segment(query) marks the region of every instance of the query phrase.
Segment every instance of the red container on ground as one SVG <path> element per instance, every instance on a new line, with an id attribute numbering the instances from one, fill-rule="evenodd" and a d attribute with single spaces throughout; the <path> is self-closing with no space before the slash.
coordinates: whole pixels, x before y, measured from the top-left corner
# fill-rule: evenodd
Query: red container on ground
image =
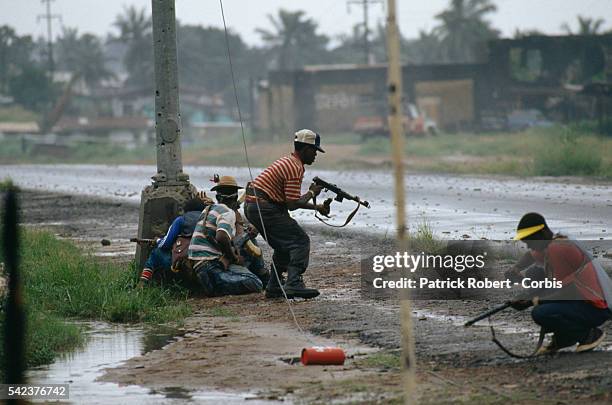
<path id="1" fill-rule="evenodd" d="M 316 347 L 305 348 L 302 350 L 301 357 L 301 361 L 303 365 L 343 365 L 346 357 L 344 352 L 341 348 L 335 347 L 328 347 L 314 346 Z"/>

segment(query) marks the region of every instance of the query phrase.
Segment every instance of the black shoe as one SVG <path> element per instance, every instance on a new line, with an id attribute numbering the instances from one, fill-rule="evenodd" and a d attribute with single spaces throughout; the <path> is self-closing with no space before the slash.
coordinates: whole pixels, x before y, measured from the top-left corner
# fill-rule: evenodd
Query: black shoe
<path id="1" fill-rule="evenodd" d="M 311 288 L 307 288 L 304 283 L 301 275 L 296 282 L 290 283 L 289 282 L 285 284 L 284 288 L 287 298 L 295 298 L 295 297 L 308 299 L 317 297 L 320 293 L 317 289 Z"/>
<path id="2" fill-rule="evenodd" d="M 598 328 L 592 328 L 585 339 L 580 341 L 576 349 L 576 352 L 584 352 L 592 350 L 598 346 L 604 340 L 605 336 L 605 332 Z"/>
<path id="3" fill-rule="evenodd" d="M 273 299 L 274 298 L 280 298 L 284 297 L 283 292 L 273 271 L 269 276 L 269 280 L 266 286 L 265 293 L 265 297 Z M 279 275 L 279 277 L 281 284 L 285 282 L 283 275 Z"/>

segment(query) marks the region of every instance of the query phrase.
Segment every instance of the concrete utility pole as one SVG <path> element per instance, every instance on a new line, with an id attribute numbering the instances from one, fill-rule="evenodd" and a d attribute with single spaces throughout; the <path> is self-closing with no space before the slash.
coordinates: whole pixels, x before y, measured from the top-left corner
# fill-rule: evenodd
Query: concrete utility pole
<path id="1" fill-rule="evenodd" d="M 153 183 L 142 191 L 138 234 L 138 238 L 151 238 L 163 235 L 186 201 L 194 196 L 196 191 L 189 181 L 189 176 L 183 172 L 180 140 L 181 128 L 179 105 L 179 92 L 177 63 L 175 0 L 152 0 L 153 44 L 154 49 L 156 136 L 157 162 L 157 173 L 152 177 Z M 142 268 L 151 248 L 138 245 L 136 252 L 136 260 L 138 268 Z"/>
<path id="2" fill-rule="evenodd" d="M 392 154 L 395 182 L 395 196 L 397 211 L 397 233 L 398 249 L 402 252 L 408 249 L 406 232 L 407 228 L 405 210 L 405 192 L 403 154 L 404 150 L 402 112 L 402 80 L 400 60 L 399 32 L 396 19 L 396 7 L 395 0 L 388 0 L 387 35 L 388 65 L 388 79 L 389 127 L 391 131 Z M 404 403 L 409 404 L 416 403 L 415 392 L 415 381 L 416 359 L 414 351 L 414 340 L 413 336 L 411 306 L 409 289 L 402 291 L 400 312 L 402 335 L 402 360 L 404 371 L 403 375 L 404 395 Z"/>
<path id="3" fill-rule="evenodd" d="M 53 47 L 52 24 L 52 20 L 56 19 L 61 22 L 61 16 L 56 14 L 51 14 L 51 2 L 55 0 L 41 0 L 42 3 L 46 3 L 46 13 L 41 15 L 37 16 L 37 21 L 40 21 L 41 19 L 45 19 L 47 23 L 47 27 L 48 55 L 48 65 L 49 75 L 52 76 L 54 69 Z"/>
<path id="4" fill-rule="evenodd" d="M 359 5 L 363 7 L 363 27 L 364 31 L 363 35 L 364 55 L 364 61 L 365 65 L 370 64 L 370 57 L 369 30 L 369 5 L 378 3 L 381 4 L 384 2 L 381 0 L 349 0 L 347 3 L 350 9 L 350 4 L 355 4 Z"/>

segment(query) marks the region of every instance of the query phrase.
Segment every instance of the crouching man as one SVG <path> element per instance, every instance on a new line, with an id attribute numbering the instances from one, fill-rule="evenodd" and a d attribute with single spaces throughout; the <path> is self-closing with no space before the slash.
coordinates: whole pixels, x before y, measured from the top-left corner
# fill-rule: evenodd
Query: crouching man
<path id="1" fill-rule="evenodd" d="M 553 333 L 552 343 L 540 350 L 540 354 L 553 353 L 562 348 L 577 345 L 576 352 L 591 351 L 604 340 L 605 334 L 599 327 L 612 316 L 612 282 L 600 264 L 583 248 L 577 242 L 560 235 L 554 235 L 547 225 L 543 216 L 536 213 L 527 213 L 519 222 L 515 239 L 524 242 L 530 250 L 505 276 L 511 280 L 518 281 L 525 277 L 535 280 L 555 279 L 562 282 L 562 287 L 558 289 L 543 289 L 535 293 L 532 300 L 519 300 L 511 303 L 515 309 L 522 310 L 534 305 L 531 318 L 547 332 Z"/>
<path id="2" fill-rule="evenodd" d="M 243 260 L 234 249 L 232 241 L 236 234 L 236 217 L 235 210 L 238 205 L 238 192 L 240 188 L 232 176 L 223 176 L 217 185 L 210 190 L 216 191 L 217 203 L 209 206 L 202 213 L 197 224 L 190 243 L 188 255 L 198 282 L 204 293 L 208 296 L 237 295 L 263 291 L 263 284 L 258 277 L 243 266 Z"/>

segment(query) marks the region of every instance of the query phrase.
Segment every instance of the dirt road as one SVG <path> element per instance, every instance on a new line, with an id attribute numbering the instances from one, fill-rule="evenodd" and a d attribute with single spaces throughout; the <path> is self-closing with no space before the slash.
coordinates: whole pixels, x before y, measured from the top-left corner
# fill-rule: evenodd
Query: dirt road
<path id="1" fill-rule="evenodd" d="M 320 287 L 323 296 L 309 301 L 294 301 L 293 306 L 297 320 L 307 333 L 301 334 L 294 324 L 284 301 L 269 301 L 258 295 L 209 299 L 192 299 L 197 315 L 187 320 L 188 334 L 177 342 L 141 357 L 133 358 L 120 367 L 108 371 L 104 379 L 122 384 L 138 384 L 155 390 L 161 387 L 209 388 L 252 392 L 256 398 L 311 403 L 347 402 L 370 403 L 400 402 L 401 394 L 398 350 L 400 339 L 397 300 L 377 301 L 363 299 L 359 293 L 360 283 L 359 262 L 362 255 L 375 252 L 390 243 L 381 236 L 341 230 L 337 232 L 317 227 L 308 227 L 312 242 L 311 265 L 306 275 L 307 283 Z M 607 324 L 608 337 L 601 350 L 580 355 L 570 351 L 550 357 L 521 361 L 508 358 L 490 342 L 488 327 L 461 328 L 465 319 L 482 309 L 484 302 L 456 301 L 415 301 L 414 320 L 418 369 L 418 399 L 423 404 L 458 403 L 612 403 L 612 328 Z M 98 255 L 117 255 L 118 260 L 128 260 L 133 248 L 125 241 L 136 233 L 137 207 L 131 203 L 40 192 L 26 192 L 22 195 L 24 223 L 38 227 L 46 227 L 61 236 L 75 239 Z M 535 343 L 536 328 L 530 322 L 528 313 L 508 311 L 494 318 L 502 340 L 516 350 L 527 352 Z M 313 344 L 337 344 L 347 349 L 351 356 L 345 366 L 309 367 L 289 364 L 292 357 L 298 356 L 301 348 Z M 111 239 L 111 247 L 102 247 L 98 241 L 103 238 Z"/>

